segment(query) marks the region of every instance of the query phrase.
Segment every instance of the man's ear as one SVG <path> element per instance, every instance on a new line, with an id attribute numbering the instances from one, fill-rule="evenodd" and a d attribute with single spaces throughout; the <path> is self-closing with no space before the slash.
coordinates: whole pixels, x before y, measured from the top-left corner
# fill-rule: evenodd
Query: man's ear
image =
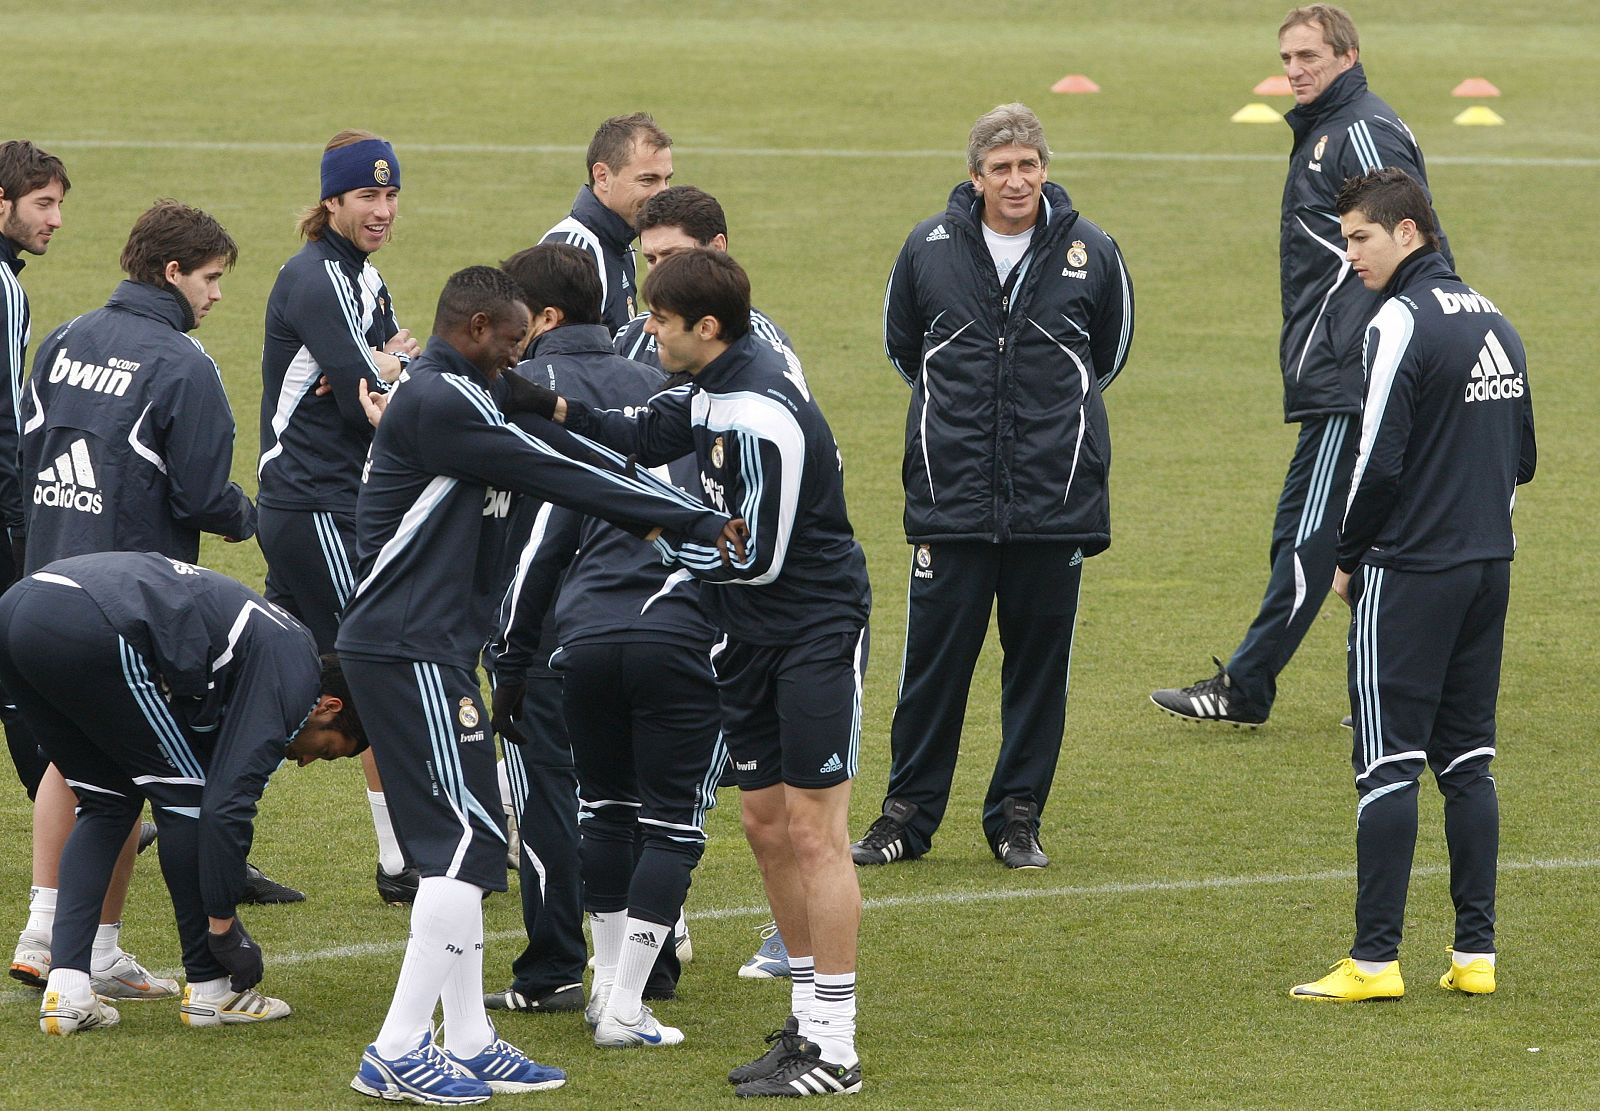
<path id="1" fill-rule="evenodd" d="M 339 697 L 327 694 L 322 694 L 312 711 L 312 715 L 321 715 L 325 723 L 337 717 L 345 709 L 345 704 Z"/>

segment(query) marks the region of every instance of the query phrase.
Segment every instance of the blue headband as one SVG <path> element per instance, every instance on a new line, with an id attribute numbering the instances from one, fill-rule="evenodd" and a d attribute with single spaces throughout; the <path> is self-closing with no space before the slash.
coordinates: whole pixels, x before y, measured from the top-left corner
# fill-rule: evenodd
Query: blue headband
<path id="1" fill-rule="evenodd" d="M 378 187 L 400 188 L 400 166 L 392 146 L 382 139 L 368 139 L 346 146 L 326 151 L 321 160 L 321 198 L 325 199 L 358 189 Z"/>

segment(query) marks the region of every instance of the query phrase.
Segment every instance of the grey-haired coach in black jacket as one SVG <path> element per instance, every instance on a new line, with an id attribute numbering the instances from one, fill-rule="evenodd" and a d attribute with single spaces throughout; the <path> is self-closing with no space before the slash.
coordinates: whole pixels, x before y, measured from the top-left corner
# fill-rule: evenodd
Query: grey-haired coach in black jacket
<path id="1" fill-rule="evenodd" d="M 947 803 L 972 671 L 996 601 L 1006 655 L 1003 672 L 1001 750 L 985 803 L 982 826 L 994 853 L 1010 867 L 1044 867 L 1037 824 L 1050 789 L 1064 729 L 1067 678 L 1082 560 L 1108 547 L 1110 439 L 1102 393 L 1126 362 L 1133 331 L 1132 286 L 1115 241 L 1073 209 L 1065 189 L 1046 179 L 1050 152 L 1038 117 L 1019 103 L 984 114 L 972 128 L 968 151 L 971 179 L 954 188 L 947 209 L 913 228 L 890 274 L 885 304 L 886 347 L 890 360 L 912 388 L 903 465 L 906 534 L 912 548 L 905 658 L 891 739 L 892 765 L 884 813 L 852 850 L 858 865 L 918 857 L 928 850 Z"/>

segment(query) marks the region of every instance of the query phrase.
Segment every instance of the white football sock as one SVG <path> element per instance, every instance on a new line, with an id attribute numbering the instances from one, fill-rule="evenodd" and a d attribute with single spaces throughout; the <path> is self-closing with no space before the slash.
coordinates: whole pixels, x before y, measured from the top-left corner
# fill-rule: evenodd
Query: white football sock
<path id="1" fill-rule="evenodd" d="M 854 972 L 837 974 L 817 973 L 815 977 L 815 997 L 808 1020 L 802 1019 L 800 1033 L 817 1044 L 825 1061 L 847 1067 L 855 1065 L 859 1060 L 854 1043 L 856 1024 L 856 976 Z"/>
<path id="2" fill-rule="evenodd" d="M 1360 971 L 1368 975 L 1376 975 L 1382 973 L 1393 962 L 1383 961 L 1373 961 L 1354 959 L 1353 962 Z"/>
<path id="3" fill-rule="evenodd" d="M 225 975 L 217 978 L 195 981 L 191 980 L 188 984 L 191 999 L 218 1002 L 224 1001 L 233 994 L 229 977 Z"/>
<path id="4" fill-rule="evenodd" d="M 441 992 L 444 1017 L 444 1038 L 447 1051 L 459 1059 L 469 1059 L 483 1052 L 496 1038 L 485 1008 L 483 973 L 483 934 L 481 911 L 473 920 L 474 929 L 469 932 L 464 952 L 451 968 Z M 477 892 L 481 908 L 481 890 L 474 887 Z"/>
<path id="5" fill-rule="evenodd" d="M 1464 968 L 1470 965 L 1475 959 L 1486 959 L 1492 967 L 1496 965 L 1496 953 L 1477 953 L 1456 951 L 1452 950 L 1452 960 L 1455 965 Z"/>
<path id="6" fill-rule="evenodd" d="M 607 1012 L 624 1022 L 635 1022 L 641 1014 L 643 989 L 662 947 L 670 936 L 670 926 L 630 916 L 625 916 L 621 952 L 607 1005 Z"/>
<path id="7" fill-rule="evenodd" d="M 373 820 L 378 848 L 378 863 L 383 872 L 392 876 L 405 871 L 405 860 L 389 816 L 385 793 L 368 789 L 366 793 Z"/>
<path id="8" fill-rule="evenodd" d="M 624 943 L 627 933 L 628 915 L 625 911 L 591 913 L 590 918 L 595 960 L 594 972 L 591 989 L 591 995 L 610 988 L 615 982 Z"/>
<path id="9" fill-rule="evenodd" d="M 97 928 L 92 949 L 91 970 L 95 972 L 105 971 L 113 965 L 122 954 L 120 946 L 120 931 L 122 923 L 119 921 L 111 923 L 101 923 Z"/>
<path id="10" fill-rule="evenodd" d="M 803 1024 L 811 1013 L 814 1002 L 814 958 L 810 956 L 797 956 L 791 951 L 788 958 L 791 971 L 791 1013 Z"/>
<path id="11" fill-rule="evenodd" d="M 30 889 L 29 906 L 29 914 L 24 931 L 48 940 L 52 934 L 57 898 L 57 889 L 35 886 Z"/>
<path id="12" fill-rule="evenodd" d="M 52 968 L 47 979 L 46 992 L 56 992 L 69 999 L 76 1001 L 93 998 L 89 973 L 80 970 L 57 968 Z"/>
<path id="13" fill-rule="evenodd" d="M 472 938 L 482 939 L 482 889 L 466 882 L 445 877 L 423 877 L 411 913 L 410 934 L 394 996 L 375 1044 L 379 1056 L 391 1060 L 415 1049 L 429 1030 L 435 1009 L 440 1000 L 447 978 L 468 950 Z"/>

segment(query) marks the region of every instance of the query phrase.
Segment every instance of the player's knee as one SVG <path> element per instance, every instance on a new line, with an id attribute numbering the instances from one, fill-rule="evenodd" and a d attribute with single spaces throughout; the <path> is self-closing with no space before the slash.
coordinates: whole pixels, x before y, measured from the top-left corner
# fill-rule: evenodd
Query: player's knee
<path id="1" fill-rule="evenodd" d="M 849 857 L 848 834 L 835 828 L 835 823 L 819 820 L 813 815 L 793 815 L 788 826 L 788 837 L 796 862 L 803 871 L 811 871 Z"/>
<path id="2" fill-rule="evenodd" d="M 636 808 L 619 804 L 586 804 L 580 824 L 582 836 L 586 839 L 599 842 L 633 842 L 637 825 Z"/>
<path id="3" fill-rule="evenodd" d="M 1437 772 L 1435 778 L 1436 784 L 1441 793 L 1448 797 L 1469 789 L 1484 781 L 1493 784 L 1488 770 L 1494 753 L 1484 753 L 1451 765 Z"/>

